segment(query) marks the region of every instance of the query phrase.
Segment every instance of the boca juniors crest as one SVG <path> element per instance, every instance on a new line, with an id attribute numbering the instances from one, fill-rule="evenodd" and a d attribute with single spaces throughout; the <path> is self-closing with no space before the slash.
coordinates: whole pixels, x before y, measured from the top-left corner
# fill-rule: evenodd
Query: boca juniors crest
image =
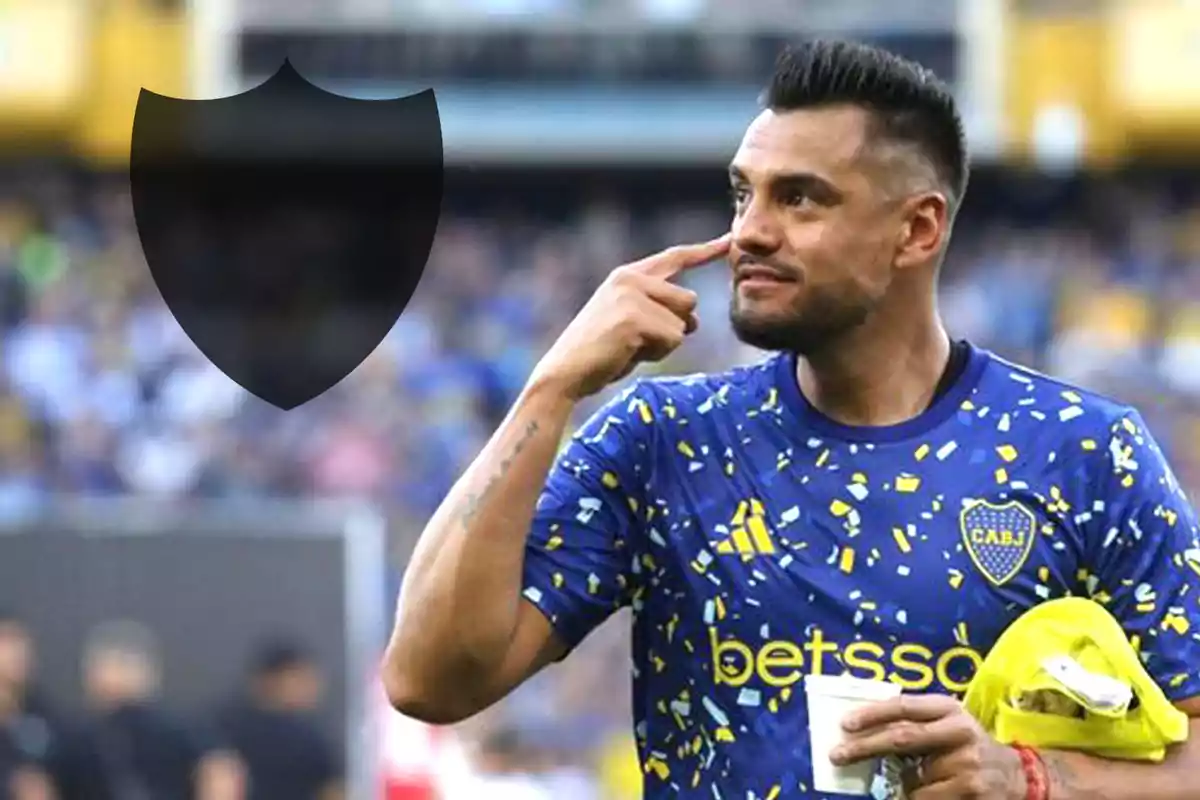
<path id="1" fill-rule="evenodd" d="M 1030 554 L 1037 529 L 1037 521 L 1034 513 L 1015 501 L 997 505 L 983 500 L 965 509 L 961 516 L 961 531 L 964 547 L 978 570 L 994 585 L 999 586 L 1009 581 L 1018 573 Z"/>

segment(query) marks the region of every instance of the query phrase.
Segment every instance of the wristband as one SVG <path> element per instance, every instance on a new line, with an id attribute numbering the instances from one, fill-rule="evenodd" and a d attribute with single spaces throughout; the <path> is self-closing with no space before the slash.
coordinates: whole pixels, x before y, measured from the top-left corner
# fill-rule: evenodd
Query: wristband
<path id="1" fill-rule="evenodd" d="M 1019 756 L 1026 784 L 1025 800 L 1050 800 L 1048 775 L 1044 762 L 1039 754 L 1035 749 L 1015 743 L 1011 747 Z"/>

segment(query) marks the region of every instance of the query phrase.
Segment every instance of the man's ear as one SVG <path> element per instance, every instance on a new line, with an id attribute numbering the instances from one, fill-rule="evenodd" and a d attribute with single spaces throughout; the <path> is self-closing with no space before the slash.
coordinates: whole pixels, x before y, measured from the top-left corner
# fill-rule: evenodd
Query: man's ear
<path id="1" fill-rule="evenodd" d="M 900 211 L 903 220 L 897 239 L 895 264 L 902 269 L 918 267 L 937 260 L 943 250 L 949 235 L 950 211 L 948 199 L 941 192 L 931 191 L 912 196 L 905 201 Z"/>

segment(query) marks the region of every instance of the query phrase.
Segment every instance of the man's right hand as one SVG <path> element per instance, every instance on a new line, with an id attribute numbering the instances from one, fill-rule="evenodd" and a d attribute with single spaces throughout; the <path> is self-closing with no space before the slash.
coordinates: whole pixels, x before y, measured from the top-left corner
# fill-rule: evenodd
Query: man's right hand
<path id="1" fill-rule="evenodd" d="M 554 386 L 575 401 L 599 392 L 608 385 L 628 375 L 639 363 L 660 361 L 680 346 L 686 336 L 697 328 L 696 293 L 670 282 L 681 272 L 715 260 L 729 252 L 730 236 L 726 235 L 702 244 L 676 246 L 638 261 L 619 267 L 612 272 L 535 368 L 530 384 Z"/>

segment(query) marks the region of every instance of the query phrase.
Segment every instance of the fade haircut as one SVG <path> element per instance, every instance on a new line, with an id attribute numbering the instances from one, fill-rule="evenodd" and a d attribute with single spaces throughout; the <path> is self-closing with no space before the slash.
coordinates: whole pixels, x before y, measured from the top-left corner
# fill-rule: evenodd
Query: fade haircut
<path id="1" fill-rule="evenodd" d="M 813 40 L 783 50 L 762 100 L 764 106 L 773 111 L 787 111 L 841 105 L 855 106 L 870 112 L 872 123 L 868 136 L 875 142 L 911 147 L 929 163 L 943 189 L 948 192 L 952 211 L 958 208 L 966 191 L 969 175 L 968 155 L 964 125 L 951 90 L 931 70 L 878 47 L 846 41 Z"/>

